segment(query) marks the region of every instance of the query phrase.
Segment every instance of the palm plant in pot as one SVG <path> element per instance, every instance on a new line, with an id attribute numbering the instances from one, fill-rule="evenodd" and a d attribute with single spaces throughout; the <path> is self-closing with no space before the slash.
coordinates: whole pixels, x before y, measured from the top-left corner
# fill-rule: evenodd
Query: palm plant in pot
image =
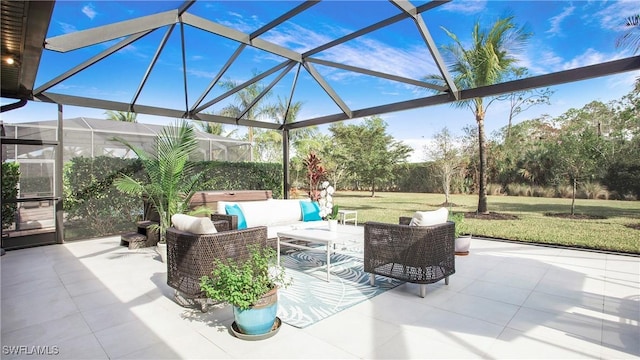
<path id="1" fill-rule="evenodd" d="M 471 238 L 471 234 L 469 233 L 464 220 L 464 213 L 453 213 L 449 216 L 449 220 L 455 222 L 454 238 L 455 236 L 455 255 L 469 255 L 469 250 Z"/>
<path id="2" fill-rule="evenodd" d="M 248 247 L 249 255 L 247 259 L 213 259 L 214 268 L 209 276 L 203 276 L 200 280 L 201 289 L 211 300 L 226 302 L 233 306 L 235 324 L 241 333 L 247 335 L 261 335 L 271 332 L 276 321 L 277 307 L 277 288 L 290 286 L 292 280 L 287 277 L 283 267 L 276 263 L 276 252 L 273 248 L 266 246 L 253 245 Z"/>
<path id="3" fill-rule="evenodd" d="M 195 153 L 199 146 L 193 127 L 184 120 L 177 124 L 163 128 L 156 138 L 151 153 L 120 138 L 115 139 L 123 144 L 133 151 L 141 161 L 149 181 L 139 181 L 127 175 L 123 175 L 114 181 L 116 188 L 124 193 L 141 197 L 147 201 L 159 216 L 158 224 L 151 226 L 150 231 L 159 231 L 159 251 L 161 255 L 166 254 L 166 250 L 160 250 L 165 243 L 166 230 L 171 226 L 171 218 L 174 214 L 185 213 L 189 210 L 189 202 L 197 190 L 197 186 L 201 181 L 202 173 L 196 173 L 194 169 L 194 162 L 189 160 L 189 156 Z M 190 214 L 209 213 L 208 209 L 202 208 Z M 166 261 L 164 256 L 162 261 Z"/>

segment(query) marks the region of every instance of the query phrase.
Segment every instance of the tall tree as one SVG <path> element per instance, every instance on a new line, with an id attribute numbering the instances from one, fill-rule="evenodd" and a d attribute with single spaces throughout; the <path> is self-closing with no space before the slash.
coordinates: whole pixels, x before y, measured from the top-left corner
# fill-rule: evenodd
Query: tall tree
<path id="1" fill-rule="evenodd" d="M 331 125 L 329 129 L 335 140 L 335 148 L 342 151 L 335 155 L 342 160 L 350 171 L 371 188 L 371 196 L 375 197 L 375 189 L 377 182 L 392 175 L 394 165 L 405 161 L 412 149 L 401 141 L 397 141 L 390 135 L 386 133 L 387 125 L 380 117 L 365 118 L 363 125 L 345 125 L 341 123 Z"/>
<path id="2" fill-rule="evenodd" d="M 558 138 L 555 144 L 550 149 L 557 158 L 559 168 L 557 173 L 568 177 L 572 186 L 572 194 L 571 215 L 575 215 L 575 202 L 577 187 L 579 182 L 589 177 L 598 166 L 598 162 L 602 159 L 604 141 L 593 128 L 588 128 L 584 129 L 566 129 Z"/>
<path id="3" fill-rule="evenodd" d="M 224 124 L 205 121 L 195 121 L 195 123 L 200 130 L 206 133 L 208 133 L 213 135 L 224 136 L 228 138 L 233 138 L 237 131 L 237 128 L 224 135 L 223 134 L 225 131 Z"/>
<path id="4" fill-rule="evenodd" d="M 241 113 L 246 112 L 241 118 L 255 120 L 269 113 L 269 106 L 264 104 L 264 99 L 268 94 L 264 97 L 256 104 L 249 108 L 253 101 L 265 90 L 265 86 L 257 82 L 256 82 L 236 92 L 235 94 L 234 103 L 228 105 L 220 111 L 220 115 L 237 118 L 240 118 Z M 221 81 L 220 86 L 226 90 L 230 90 L 234 89 L 240 85 L 239 81 L 229 80 Z M 248 128 L 247 140 L 253 144 L 254 138 L 254 130 L 252 126 Z M 254 77 L 258 73 L 254 71 Z"/>
<path id="5" fill-rule="evenodd" d="M 461 89 L 468 89 L 496 84 L 503 81 L 513 74 L 515 65 L 517 61 L 516 53 L 532 35 L 523 27 L 518 27 L 514 22 L 513 16 L 497 19 L 490 29 L 482 29 L 478 21 L 474 26 L 471 35 L 471 44 L 467 46 L 453 33 L 443 27 L 447 35 L 453 40 L 453 44 L 443 46 L 443 53 L 449 62 L 449 70 L 454 78 L 455 85 Z M 482 213 L 487 213 L 487 167 L 486 140 L 484 124 L 487 109 L 497 97 L 490 98 L 486 103 L 484 98 L 478 97 L 467 101 L 455 102 L 453 106 L 469 108 L 476 119 L 478 134 L 479 162 L 479 172 L 478 187 L 479 197 L 477 212 Z M 431 75 L 426 79 L 442 81 L 442 77 L 438 75 Z"/>
<path id="6" fill-rule="evenodd" d="M 114 111 L 109 110 L 105 112 L 106 115 L 108 120 L 120 121 L 125 122 L 129 122 L 136 123 L 137 121 L 137 114 L 132 112 Z"/>
<path id="7" fill-rule="evenodd" d="M 534 106 L 543 104 L 550 105 L 550 98 L 554 91 L 548 88 L 543 88 L 539 89 L 533 89 L 513 92 L 504 96 L 504 99 L 509 102 L 509 112 L 507 129 L 506 134 L 506 141 L 510 140 L 510 133 L 513 121 L 513 119 Z M 527 69 L 522 67 L 514 67 L 512 71 L 512 79 L 520 79 L 529 75 Z"/>
<path id="8" fill-rule="evenodd" d="M 449 131 L 447 127 L 446 127 L 434 135 L 434 143 L 430 146 L 425 146 L 425 153 L 429 155 L 430 158 L 434 160 L 440 175 L 442 188 L 445 196 L 445 201 L 444 206 L 448 206 L 450 203 L 450 192 L 451 184 L 454 174 L 459 168 L 461 164 L 460 154 L 456 144 L 456 139 Z"/>
<path id="9" fill-rule="evenodd" d="M 266 105 L 265 113 L 272 118 L 279 124 L 289 124 L 295 122 L 304 103 L 298 101 L 289 103 L 287 99 L 282 97 L 278 96 L 278 101 L 274 104 Z M 279 162 L 282 158 L 282 132 L 274 130 L 267 130 L 260 136 L 256 136 L 256 147 L 262 158 L 269 158 Z M 307 154 L 308 152 L 299 152 L 302 143 L 309 139 L 311 139 L 318 133 L 317 126 L 300 129 L 291 130 L 289 134 L 289 139 L 295 153 Z"/>

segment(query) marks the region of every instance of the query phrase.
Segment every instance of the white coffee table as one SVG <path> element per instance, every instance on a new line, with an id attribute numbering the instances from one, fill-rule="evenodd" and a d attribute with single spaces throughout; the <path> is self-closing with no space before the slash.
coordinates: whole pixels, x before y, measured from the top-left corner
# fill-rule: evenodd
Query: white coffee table
<path id="1" fill-rule="evenodd" d="M 362 243 L 364 238 L 364 227 L 342 225 L 339 224 L 336 231 L 330 231 L 327 223 L 323 226 L 303 229 L 295 229 L 283 231 L 277 233 L 277 257 L 278 265 L 280 262 L 280 249 L 281 245 L 307 250 L 318 251 L 326 251 L 326 263 L 327 281 L 330 282 L 330 257 L 331 253 L 335 248 L 335 244 L 345 244 L 351 242 L 353 243 L 358 242 Z M 292 241 L 301 241 L 325 245 L 324 247 L 312 247 L 305 245 L 289 243 Z"/>

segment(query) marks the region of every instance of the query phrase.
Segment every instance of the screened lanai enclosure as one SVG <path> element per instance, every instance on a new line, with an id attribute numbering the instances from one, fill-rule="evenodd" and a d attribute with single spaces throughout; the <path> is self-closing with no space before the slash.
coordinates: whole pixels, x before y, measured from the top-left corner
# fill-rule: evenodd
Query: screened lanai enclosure
<path id="1" fill-rule="evenodd" d="M 115 138 L 121 139 L 148 152 L 153 151 L 153 140 L 164 126 L 158 125 L 79 117 L 63 120 L 63 160 L 67 163 L 71 158 L 82 156 L 88 157 L 105 156 L 124 158 L 132 158 L 136 155 L 126 146 Z M 224 137 L 203 132 L 194 127 L 198 141 L 200 146 L 193 160 L 210 161 L 251 161 L 250 142 Z M 4 124 L 5 138 L 14 139 L 28 139 L 50 141 L 55 141 L 57 132 L 57 120 Z M 6 153 L 3 160 L 16 161 L 26 165 L 34 160 L 54 160 L 44 151 L 31 149 L 27 146 L 15 145 L 6 149 Z M 27 167 L 21 168 L 21 174 L 29 171 Z"/>
<path id="2" fill-rule="evenodd" d="M 58 230 L 62 225 L 62 174 L 64 161 L 71 147 L 66 142 L 65 106 L 127 112 L 174 119 L 180 118 L 280 131 L 282 135 L 282 164 L 289 161 L 289 132 L 297 129 L 499 95 L 640 70 L 640 55 L 608 51 L 616 40 L 575 42 L 567 38 L 559 42 L 550 42 L 548 37 L 541 36 L 531 45 L 548 53 L 570 46 L 577 61 L 557 61 L 556 56 L 534 57 L 530 65 L 532 71 L 523 77 L 513 76 L 502 79 L 497 83 L 474 85 L 456 83 L 451 61 L 440 52 L 451 40 L 441 28 L 467 33 L 472 28 L 461 28 L 463 20 L 486 14 L 504 14 L 506 1 L 474 2 L 441 0 L 333 1 L 103 1 L 87 4 L 71 1 L 21 1 L 2 0 L 2 98 L 14 101 L 2 106 L 2 112 L 14 110 L 36 101 L 58 106 L 56 138 L 35 140 L 7 136 L 2 138 L 4 147 L 25 146 L 24 154 L 14 150 L 14 156 L 46 156 L 54 165 L 53 195 L 41 199 L 55 204 L 50 217 Z M 538 1 L 523 1 L 522 12 L 516 15 L 544 34 L 549 17 L 531 18 L 528 9 L 541 6 Z M 267 116 L 261 111 L 262 101 L 268 98 L 279 102 L 277 115 Z M 405 119 L 417 130 L 427 121 L 437 121 L 444 127 L 449 119 L 433 119 L 427 116 Z M 594 12 L 590 18 L 623 21 L 624 14 L 614 10 L 614 14 Z M 253 92 L 233 113 L 219 111 L 235 105 L 238 95 Z M 100 143 L 90 151 L 118 153 L 122 150 Z M 282 166 L 284 196 L 290 185 L 287 166 Z M 222 156 L 223 150 L 210 148 L 209 156 Z M 596 39 L 590 29 L 584 31 L 587 40 Z M 292 114 L 297 104 L 305 105 L 299 114 Z M 91 138 L 89 130 L 82 140 L 90 144 Z M 228 150 L 223 156 L 241 156 Z M 56 242 L 64 242 L 59 230 Z M 424 80 L 435 76 L 438 82 Z M 483 5 L 473 13 L 476 3 Z"/>
<path id="3" fill-rule="evenodd" d="M 58 120 L 2 124 L 3 135 L 2 161 L 17 165 L 18 176 L 16 197 L 22 201 L 16 203 L 13 219 L 3 219 L 4 232 L 11 237 L 29 236 L 37 238 L 55 229 L 55 199 L 56 147 L 58 136 Z M 156 136 L 162 131 L 163 126 L 147 124 L 81 117 L 62 120 L 62 144 L 63 165 L 68 166 L 79 158 L 92 159 L 102 157 L 125 159 L 135 159 L 136 155 L 130 148 L 124 145 L 123 141 L 152 154 Z M 194 127 L 199 146 L 191 160 L 196 161 L 211 161 L 242 162 L 251 160 L 251 146 L 249 142 L 206 133 Z M 106 162 L 113 167 L 101 169 L 105 176 L 113 176 L 119 174 L 128 163 L 116 162 Z M 135 202 L 129 211 L 134 213 L 142 208 L 141 201 L 137 211 Z M 117 193 L 111 203 L 119 203 Z M 70 175 L 66 174 L 66 183 Z M 66 198 L 73 198 L 68 193 Z"/>

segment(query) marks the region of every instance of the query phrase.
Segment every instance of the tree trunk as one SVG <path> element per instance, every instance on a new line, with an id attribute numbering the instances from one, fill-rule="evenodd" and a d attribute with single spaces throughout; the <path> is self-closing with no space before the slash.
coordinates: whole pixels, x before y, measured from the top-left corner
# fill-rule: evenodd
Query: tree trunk
<path id="1" fill-rule="evenodd" d="M 571 206 L 571 214 L 572 216 L 575 215 L 575 202 L 576 196 L 577 180 L 575 177 L 573 180 L 572 203 Z"/>
<path id="2" fill-rule="evenodd" d="M 373 198 L 375 195 L 375 181 L 372 181 L 371 186 L 371 197 Z"/>
<path id="3" fill-rule="evenodd" d="M 450 182 L 451 174 L 446 171 L 444 172 L 443 173 L 443 183 L 442 183 L 445 196 L 445 204 L 449 205 L 450 186 Z"/>
<path id="4" fill-rule="evenodd" d="M 487 164 L 484 123 L 484 112 L 481 108 L 476 115 L 476 119 L 478 127 L 479 156 L 479 166 L 478 193 L 479 195 L 477 212 L 483 214 L 488 213 L 486 184 L 487 180 L 486 169 Z"/>

